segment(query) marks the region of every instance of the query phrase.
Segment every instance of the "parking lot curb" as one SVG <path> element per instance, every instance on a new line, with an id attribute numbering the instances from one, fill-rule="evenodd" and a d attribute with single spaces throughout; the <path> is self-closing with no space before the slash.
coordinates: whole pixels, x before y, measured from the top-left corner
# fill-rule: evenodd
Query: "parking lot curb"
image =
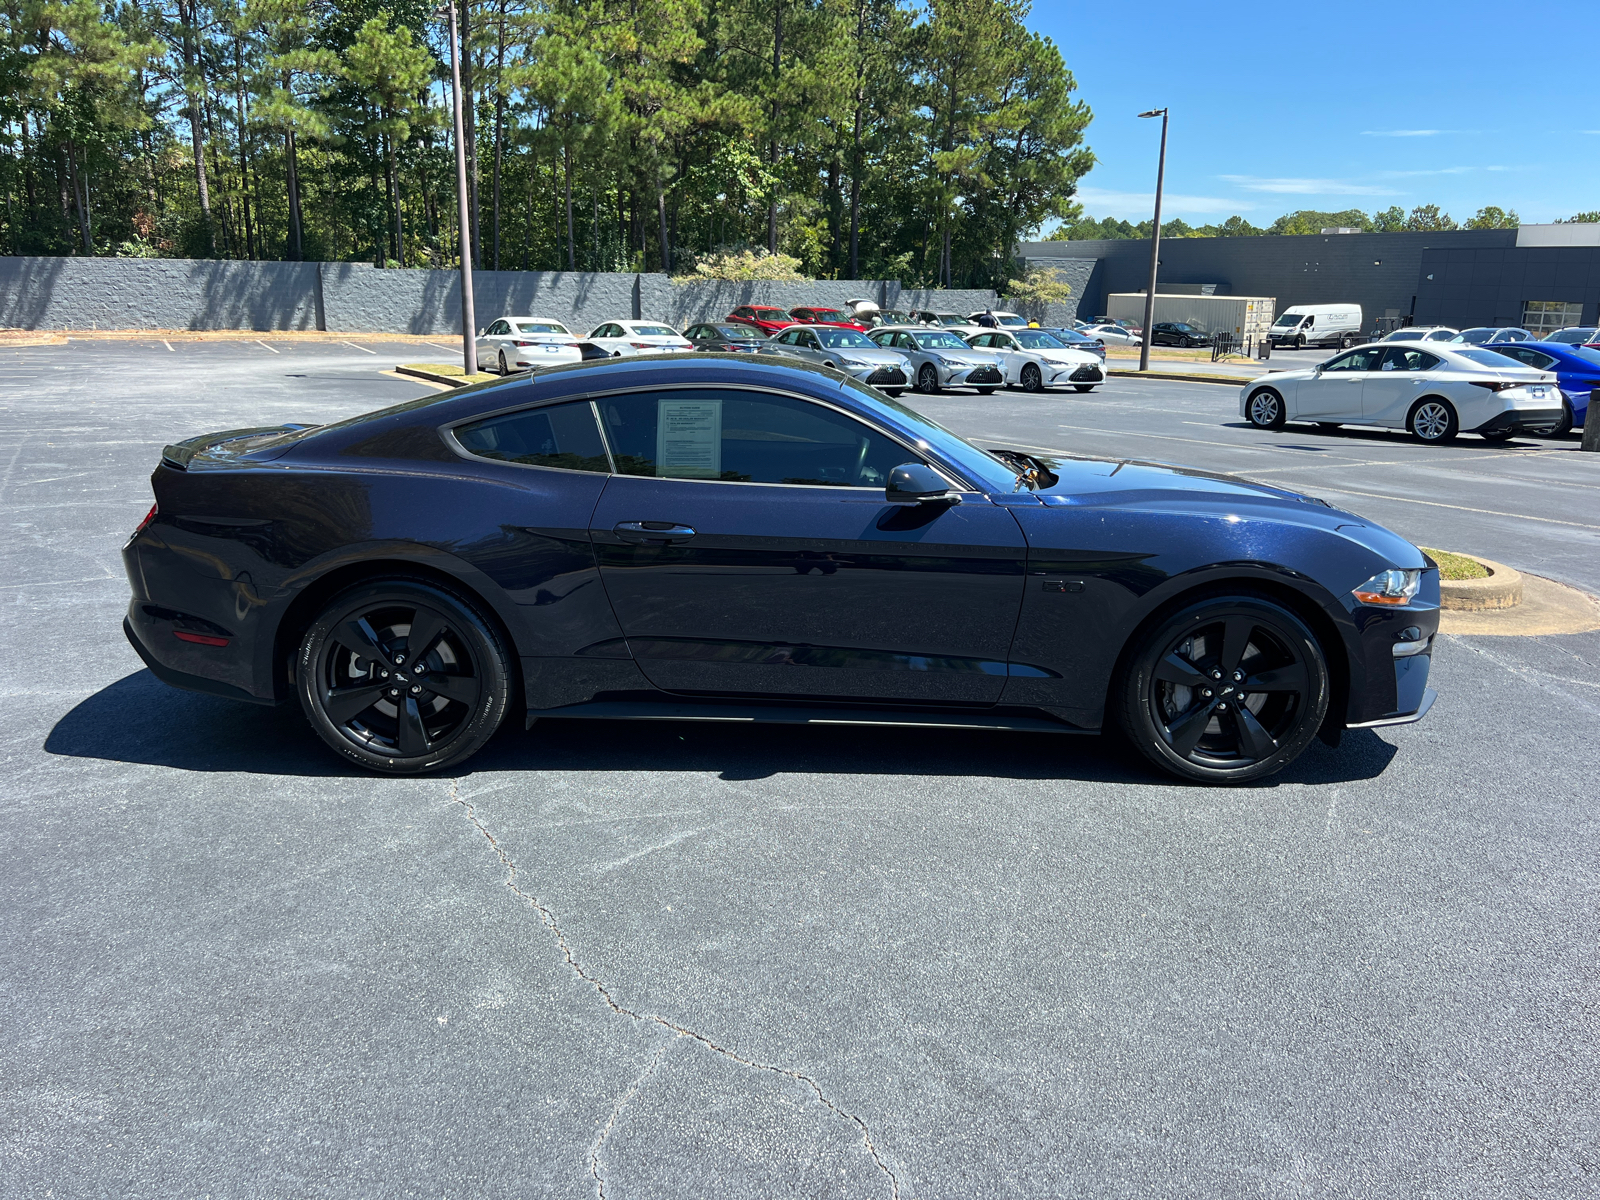
<path id="1" fill-rule="evenodd" d="M 1600 630 L 1600 602 L 1586 592 L 1537 576 L 1523 574 L 1524 593 L 1523 602 L 1513 608 L 1467 611 L 1444 609 L 1440 614 L 1440 633 L 1452 635 L 1483 636 L 1541 636 L 1574 634 Z"/>
<path id="2" fill-rule="evenodd" d="M 498 377 L 498 376 L 480 372 L 478 377 L 453 376 L 404 365 L 396 365 L 393 369 L 396 374 L 415 378 L 456 388 L 463 387 L 476 382 L 484 382 Z"/>
<path id="3" fill-rule="evenodd" d="M 1107 369 L 1107 376 L 1151 379 L 1171 381 L 1223 384 L 1233 386 L 1249 383 L 1254 377 L 1212 375 L 1205 374 L 1168 372 L 1154 370 L 1146 371 L 1119 369 Z"/>
<path id="4" fill-rule="evenodd" d="M 1440 580 L 1441 609 L 1464 612 L 1475 612 L 1509 609 L 1521 604 L 1524 596 L 1524 582 L 1522 574 L 1508 566 L 1472 555 L 1463 555 L 1477 562 L 1490 572 L 1488 578 L 1459 580 Z"/>

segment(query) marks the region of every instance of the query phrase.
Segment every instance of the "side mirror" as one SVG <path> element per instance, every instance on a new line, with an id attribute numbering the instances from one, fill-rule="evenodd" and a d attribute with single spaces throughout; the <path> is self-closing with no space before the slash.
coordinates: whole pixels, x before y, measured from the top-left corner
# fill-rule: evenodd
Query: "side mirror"
<path id="1" fill-rule="evenodd" d="M 935 503 L 954 504 L 959 502 L 958 496 L 951 491 L 946 481 L 932 468 L 920 463 L 908 463 L 891 469 L 886 490 L 886 498 L 888 502 L 918 504 Z"/>

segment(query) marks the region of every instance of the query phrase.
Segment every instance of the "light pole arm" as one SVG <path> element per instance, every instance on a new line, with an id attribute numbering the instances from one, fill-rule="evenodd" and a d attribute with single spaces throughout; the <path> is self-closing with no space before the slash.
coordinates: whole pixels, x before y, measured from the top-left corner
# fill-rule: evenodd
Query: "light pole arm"
<path id="1" fill-rule="evenodd" d="M 471 258 L 467 179 L 455 0 L 448 0 L 449 16 L 454 129 L 457 166 L 462 329 L 465 373 L 470 376 L 478 372 L 475 336 L 475 312 Z"/>
<path id="2" fill-rule="evenodd" d="M 1144 313 L 1139 370 L 1145 371 L 1149 370 L 1149 364 L 1157 277 L 1158 271 L 1162 197 L 1164 182 L 1164 165 L 1168 125 L 1168 112 L 1164 108 L 1161 112 L 1162 121 L 1157 184 L 1155 194 L 1150 265 Z"/>

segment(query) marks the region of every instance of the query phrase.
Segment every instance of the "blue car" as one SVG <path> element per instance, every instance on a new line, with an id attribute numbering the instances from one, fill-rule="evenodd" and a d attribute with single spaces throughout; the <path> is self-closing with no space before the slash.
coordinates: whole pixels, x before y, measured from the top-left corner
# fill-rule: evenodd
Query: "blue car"
<path id="1" fill-rule="evenodd" d="M 1539 370 L 1555 372 L 1563 395 L 1563 416 L 1559 424 L 1545 436 L 1563 437 L 1574 428 L 1583 426 L 1591 391 L 1600 387 L 1600 348 L 1551 342 L 1526 341 L 1488 344 L 1484 348 L 1504 355 Z"/>

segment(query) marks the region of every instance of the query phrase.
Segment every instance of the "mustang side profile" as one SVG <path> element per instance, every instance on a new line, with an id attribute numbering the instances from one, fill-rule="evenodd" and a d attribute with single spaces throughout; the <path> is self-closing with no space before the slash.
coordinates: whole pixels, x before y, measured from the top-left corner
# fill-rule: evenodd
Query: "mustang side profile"
<path id="1" fill-rule="evenodd" d="M 410 775 L 462 762 L 510 716 L 850 723 L 1091 733 L 1115 726 L 1153 763 L 1188 780 L 1225 783 L 1257 779 L 1285 767 L 1319 734 L 1419 720 L 1434 700 L 1427 683 L 1439 596 L 1437 567 L 1400 536 L 1313 498 L 1229 477 L 1158 465 L 980 449 L 872 388 L 828 369 L 749 356 L 705 354 L 599 360 L 438 394 L 334 424 L 220 432 L 167 447 L 152 477 L 156 504 L 123 549 L 133 593 L 123 630 L 150 670 L 174 686 L 262 704 L 298 702 L 318 734 L 346 759 L 379 772 Z"/>

